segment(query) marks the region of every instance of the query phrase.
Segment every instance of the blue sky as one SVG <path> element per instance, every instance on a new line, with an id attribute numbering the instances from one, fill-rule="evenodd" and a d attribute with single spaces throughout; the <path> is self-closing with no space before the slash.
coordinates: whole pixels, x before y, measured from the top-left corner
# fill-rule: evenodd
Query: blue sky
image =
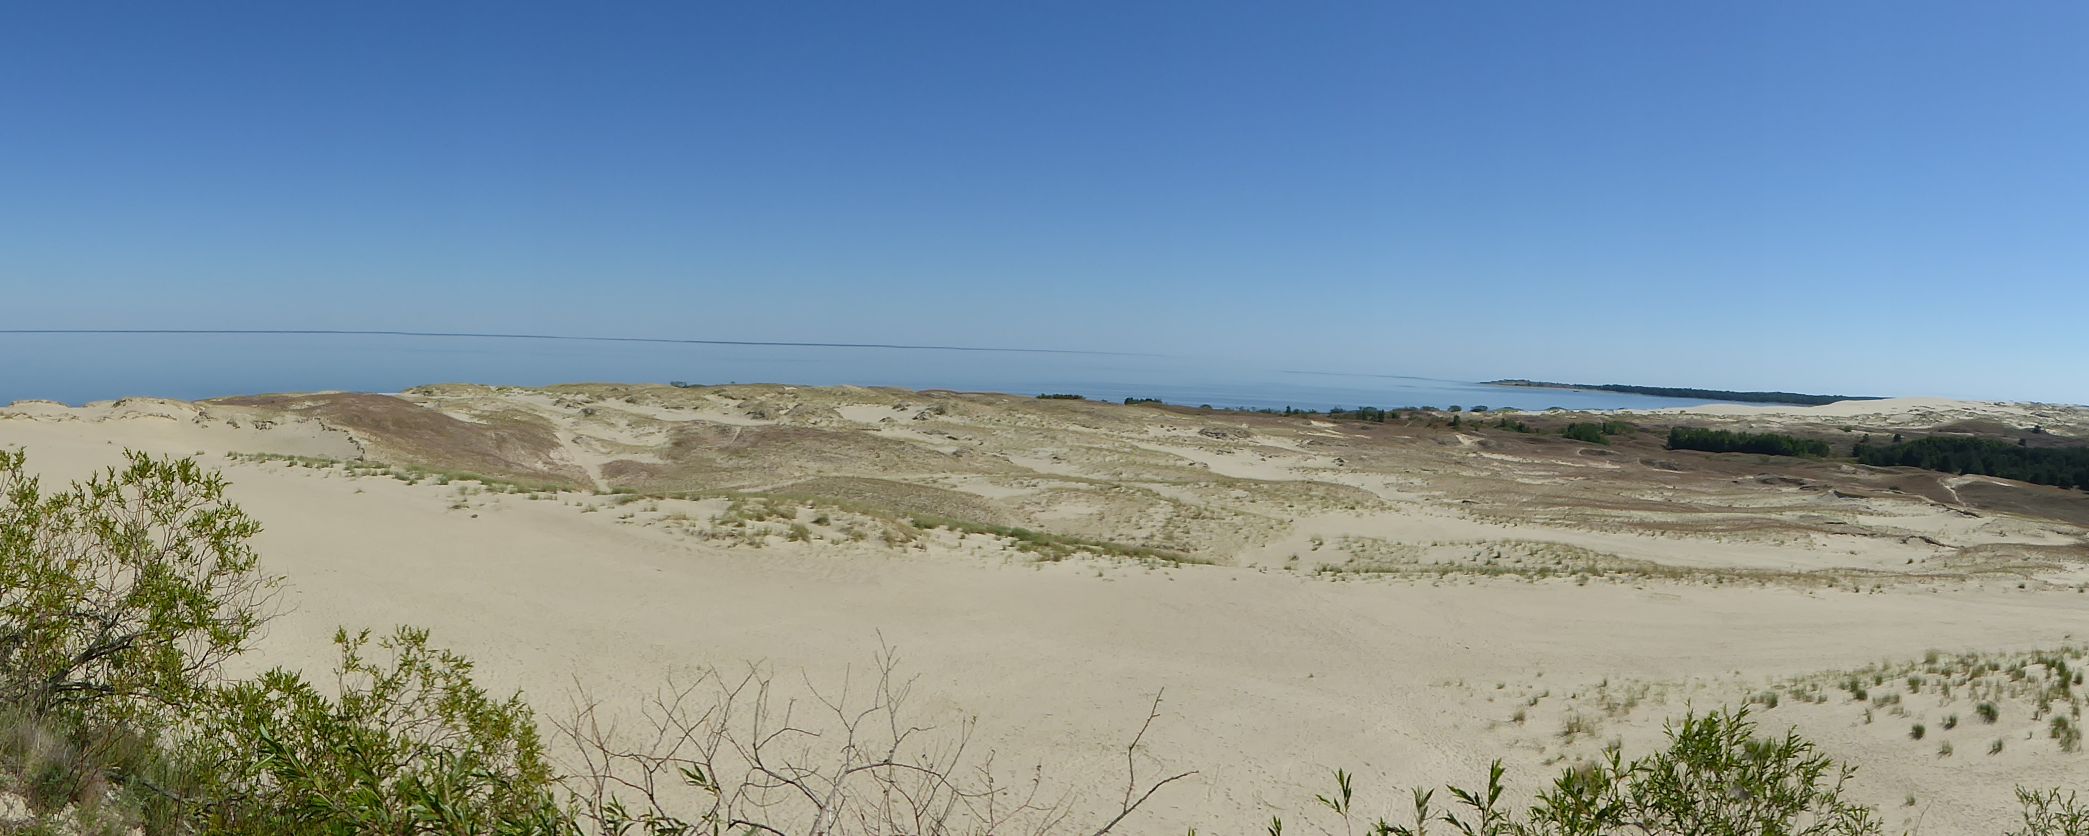
<path id="1" fill-rule="evenodd" d="M 2040 3 L 627 3 L 20 3 L 0 9 L 0 328 L 371 328 L 858 342 L 907 342 L 1168 352 L 1272 368 L 2089 401 L 2089 3 Z"/>

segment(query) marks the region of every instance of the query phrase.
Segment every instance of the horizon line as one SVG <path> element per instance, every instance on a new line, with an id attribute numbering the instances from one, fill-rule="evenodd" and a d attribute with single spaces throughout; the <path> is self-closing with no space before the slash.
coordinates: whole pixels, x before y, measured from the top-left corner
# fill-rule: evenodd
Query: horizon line
<path id="1" fill-rule="evenodd" d="M 72 334 L 282 335 L 384 336 L 614 342 L 668 344 L 841 348 L 981 352 L 1030 353 L 1141 357 L 1169 357 L 1165 354 L 1075 349 L 943 345 L 933 344 L 871 343 L 741 340 L 692 338 L 630 337 L 509 333 L 454 332 L 363 329 L 152 329 L 0 329 L 0 334 Z"/>

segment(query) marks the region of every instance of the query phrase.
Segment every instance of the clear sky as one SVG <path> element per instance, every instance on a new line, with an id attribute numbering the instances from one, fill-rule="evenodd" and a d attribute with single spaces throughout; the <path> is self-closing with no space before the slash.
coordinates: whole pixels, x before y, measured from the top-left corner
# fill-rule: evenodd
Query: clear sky
<path id="1" fill-rule="evenodd" d="M 2089 2 L 1269 2 L 662 2 L 545 4 L 510 2 L 0 3 L 0 328 L 363 328 L 1076 348 L 1177 353 L 1277 368 L 2089 402 Z"/>

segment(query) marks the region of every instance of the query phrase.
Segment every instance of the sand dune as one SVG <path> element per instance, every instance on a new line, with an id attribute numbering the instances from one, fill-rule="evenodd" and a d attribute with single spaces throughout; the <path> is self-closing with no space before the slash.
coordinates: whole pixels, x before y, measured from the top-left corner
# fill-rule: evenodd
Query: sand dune
<path id="1" fill-rule="evenodd" d="M 1743 418 L 1776 422 L 1825 422 L 1850 419 L 1862 419 L 1879 426 L 1934 426 L 1966 420 L 2001 420 L 2020 425 L 2079 422 L 2086 407 L 2048 404 L 1979 402 L 1930 397 L 1904 397 L 1872 400 L 1849 400 L 1815 406 L 1764 404 L 1713 404 L 1683 408 L 1635 411 L 1648 414 L 1668 414 Z"/>
<path id="2" fill-rule="evenodd" d="M 865 662 L 883 637 L 919 676 L 919 708 L 947 724 L 969 713 L 1004 767 L 1040 763 L 1096 810 L 1121 791 L 1121 747 L 1158 689 L 1168 695 L 1144 757 L 1200 775 L 1163 793 L 1131 832 L 1234 832 L 1275 812 L 1305 811 L 1337 766 L 1362 774 L 1364 797 L 1394 813 L 1411 782 L 1476 778 L 1499 755 L 1527 781 L 1617 741 L 1639 750 L 1688 705 L 1736 704 L 1768 689 L 1803 695 L 1815 675 L 1946 653 L 2077 647 L 2089 639 L 2089 541 L 2061 491 L 2017 485 L 2060 511 L 2024 513 L 1951 502 L 1940 476 L 1673 454 L 1627 443 L 1610 450 L 1503 432 L 1263 418 L 977 395 L 779 387 L 564 387 L 528 391 L 438 386 L 385 401 L 301 398 L 15 406 L 0 411 L 0 445 L 27 448 L 33 467 L 53 478 L 74 478 L 132 448 L 199 458 L 233 478 L 237 499 L 267 526 L 258 545 L 288 582 L 290 611 L 271 626 L 261 656 L 323 670 L 335 625 L 418 624 L 477 660 L 482 678 L 554 711 L 579 683 L 614 700 L 634 700 L 676 670 L 760 660 L 824 683 Z M 2015 784 L 2083 784 L 2089 761 L 2036 735 L 2028 702 L 2007 704 L 2002 724 L 1941 730 L 1941 718 L 1971 706 L 1918 693 L 1868 714 L 1868 702 L 1787 699 L 1759 715 L 1768 727 L 1795 725 L 1862 769 L 1856 787 L 1898 827 L 1920 819 L 1924 833 L 1992 832 Z M 1902 398 L 1804 409 L 1707 406 L 1692 419 L 1943 421 L 2009 416 L 2080 428 L 2080 413 Z M 910 524 L 934 516 L 1024 526 L 1070 538 L 1050 550 L 989 531 Z M 731 509 L 771 503 L 770 519 L 732 519 Z M 1934 733 L 1913 742 L 1907 726 L 1926 719 Z M 327 461 L 397 464 L 399 474 Z M 498 462 L 487 483 L 461 475 Z M 1593 730 L 1565 736 L 1570 716 Z"/>

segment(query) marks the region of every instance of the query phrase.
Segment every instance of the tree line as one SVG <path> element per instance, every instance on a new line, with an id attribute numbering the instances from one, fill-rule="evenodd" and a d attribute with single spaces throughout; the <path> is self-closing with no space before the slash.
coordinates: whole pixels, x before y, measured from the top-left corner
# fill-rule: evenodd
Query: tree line
<path id="1" fill-rule="evenodd" d="M 1672 450 L 1694 450 L 1718 453 L 1735 452 L 1785 456 L 1825 457 L 1831 454 L 1831 447 L 1824 441 L 1768 432 L 1750 433 L 1680 426 L 1671 428 L 1666 447 Z"/>
<path id="2" fill-rule="evenodd" d="M 1775 391 L 1745 391 L 1615 384 L 1574 384 L 1521 380 L 1497 380 L 1491 384 L 1531 387 L 1594 390 L 1672 398 L 1717 400 L 1735 402 L 1819 405 L 1848 400 L 1879 400 L 1878 396 L 1823 395 Z"/>
<path id="3" fill-rule="evenodd" d="M 1983 475 L 2066 488 L 2089 489 L 2089 447 L 2037 448 L 1985 438 L 1949 437 L 1933 436 L 1905 442 L 1885 444 L 1858 443 L 1854 451 L 1855 458 L 1865 464 L 1880 466 L 1904 466 L 1951 473 Z"/>

